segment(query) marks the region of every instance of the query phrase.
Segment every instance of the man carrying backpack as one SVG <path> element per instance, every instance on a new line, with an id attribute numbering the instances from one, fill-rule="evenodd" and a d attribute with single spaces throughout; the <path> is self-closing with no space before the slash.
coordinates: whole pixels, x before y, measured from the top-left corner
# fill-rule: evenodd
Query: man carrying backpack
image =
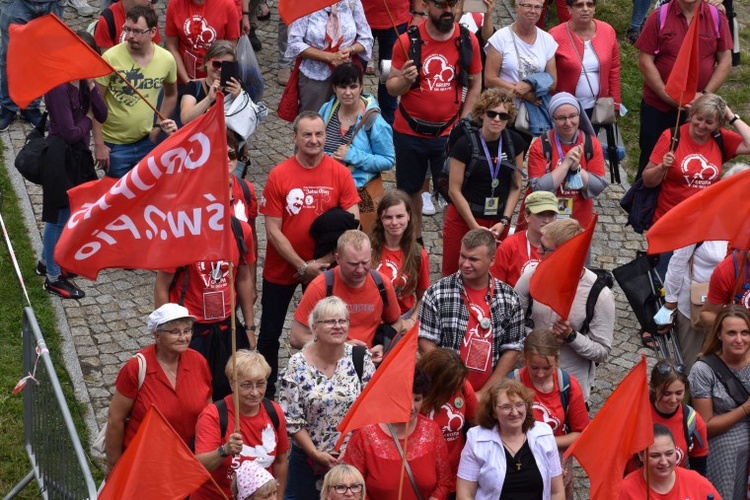
<path id="1" fill-rule="evenodd" d="M 401 98 L 393 126 L 396 157 L 396 186 L 408 193 L 412 200 L 412 209 L 418 240 L 421 241 L 422 216 L 421 190 L 429 166 L 433 179 L 439 178 L 443 160 L 444 146 L 452 126 L 457 120 L 470 112 L 481 91 L 481 73 L 482 69 L 479 45 L 475 36 L 455 22 L 455 6 L 458 0 L 426 0 L 426 20 L 401 36 L 393 53 L 392 71 L 386 84 L 389 94 Z M 400 47 L 409 47 L 408 57 Z"/>

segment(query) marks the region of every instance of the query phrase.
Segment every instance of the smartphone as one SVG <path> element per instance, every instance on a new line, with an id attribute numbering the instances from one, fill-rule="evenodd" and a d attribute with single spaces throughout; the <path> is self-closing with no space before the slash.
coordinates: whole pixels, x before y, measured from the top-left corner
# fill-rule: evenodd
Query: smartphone
<path id="1" fill-rule="evenodd" d="M 229 81 L 233 78 L 239 80 L 239 66 L 237 61 L 222 61 L 221 68 L 221 72 L 220 83 L 221 87 L 225 87 Z"/>
<path id="2" fill-rule="evenodd" d="M 465 12 L 487 13 L 487 5 L 481 0 L 464 0 L 463 10 Z"/>

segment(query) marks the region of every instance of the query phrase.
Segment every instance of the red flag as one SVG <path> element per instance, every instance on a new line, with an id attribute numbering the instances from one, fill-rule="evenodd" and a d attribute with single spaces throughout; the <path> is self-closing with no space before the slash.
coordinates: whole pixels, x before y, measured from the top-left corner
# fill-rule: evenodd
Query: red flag
<path id="1" fill-rule="evenodd" d="M 533 299 L 548 306 L 563 319 L 567 319 L 576 293 L 598 218 L 598 214 L 594 214 L 593 219 L 583 233 L 577 235 L 557 248 L 554 252 L 540 262 L 532 276 L 529 285 L 529 292 Z"/>
<path id="2" fill-rule="evenodd" d="M 689 27 L 677 56 L 676 60 L 665 85 L 665 90 L 668 95 L 680 104 L 680 108 L 684 104 L 692 101 L 696 94 L 698 89 L 699 59 L 699 38 L 700 16 L 701 6 L 699 5 Z"/>
<path id="3" fill-rule="evenodd" d="M 211 475 L 197 459 L 181 438 L 163 416 L 156 406 L 152 405 L 147 412 L 133 440 L 120 458 L 107 479 L 104 487 L 98 497 L 101 500 L 117 499 L 152 498 L 181 500 L 196 490 L 207 481 L 211 480 Z"/>
<path id="4" fill-rule="evenodd" d="M 662 217 L 647 231 L 648 253 L 653 254 L 669 251 L 702 241 L 719 240 L 728 240 L 733 248 L 750 249 L 750 203 L 746 200 L 750 189 L 750 170 L 746 170 L 719 181 L 714 184 L 681 202 Z"/>
<path id="5" fill-rule="evenodd" d="M 370 424 L 385 423 L 408 422 L 410 418 L 413 396 L 412 392 L 418 337 L 418 324 L 415 324 L 402 338 L 384 360 L 370 381 L 354 403 L 345 417 L 336 429 L 342 433 L 334 448 L 338 450 L 349 432 Z"/>
<path id="6" fill-rule="evenodd" d="M 305 1 L 299 0 L 279 0 L 278 6 L 279 14 L 286 25 L 289 25 L 298 19 L 305 16 L 334 4 L 338 2 L 338 0 L 309 0 Z"/>
<path id="7" fill-rule="evenodd" d="M 63 22 L 52 13 L 33 20 L 24 25 L 10 25 L 7 63 L 7 77 L 10 97 L 19 107 L 24 108 L 50 90 L 61 84 L 76 80 L 103 76 L 111 73 L 115 70 L 83 41 Z"/>
<path id="8" fill-rule="evenodd" d="M 582 434 L 565 453 L 565 458 L 573 455 L 587 472 L 590 480 L 591 500 L 618 498 L 626 463 L 633 454 L 643 450 L 653 444 L 654 438 L 648 390 L 646 357 L 642 355 L 641 361 L 626 375 Z"/>
<path id="9" fill-rule="evenodd" d="M 81 185 L 69 191 L 71 214 L 56 248 L 54 258 L 62 268 L 93 280 L 101 269 L 116 268 L 160 269 L 184 265 L 198 261 L 227 259 L 230 254 L 231 225 L 228 207 L 229 187 L 223 97 L 217 95 L 217 101 L 206 113 L 177 132 L 156 148 L 121 179 L 106 178 Z"/>

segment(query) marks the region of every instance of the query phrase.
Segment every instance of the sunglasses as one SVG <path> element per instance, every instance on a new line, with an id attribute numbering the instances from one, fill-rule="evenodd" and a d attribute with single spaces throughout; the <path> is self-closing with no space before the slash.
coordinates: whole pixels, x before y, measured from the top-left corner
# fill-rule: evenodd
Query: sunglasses
<path id="1" fill-rule="evenodd" d="M 510 118 L 510 114 L 505 112 L 499 112 L 491 110 L 486 110 L 486 114 L 488 118 L 492 120 L 496 118 L 498 118 L 503 121 L 508 121 Z"/>
<path id="2" fill-rule="evenodd" d="M 237 160 L 238 156 L 237 151 L 230 149 L 228 149 L 227 153 L 229 161 L 230 160 Z"/>
<path id="3" fill-rule="evenodd" d="M 441 9 L 454 8 L 458 2 L 458 0 L 444 0 L 438 1 L 432 0 L 435 5 L 438 9 Z"/>
<path id="4" fill-rule="evenodd" d="M 222 61 L 212 60 L 211 63 L 212 68 L 216 70 L 220 70 L 222 66 Z"/>
<path id="5" fill-rule="evenodd" d="M 657 372 L 662 375 L 667 375 L 671 370 L 678 374 L 682 375 L 686 375 L 686 366 L 683 364 L 677 364 L 673 365 L 664 363 L 655 365 Z"/>

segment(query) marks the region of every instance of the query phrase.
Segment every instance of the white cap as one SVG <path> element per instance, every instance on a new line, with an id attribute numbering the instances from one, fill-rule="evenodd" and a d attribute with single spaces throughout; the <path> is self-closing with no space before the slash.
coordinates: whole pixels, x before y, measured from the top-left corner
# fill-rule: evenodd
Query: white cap
<path id="1" fill-rule="evenodd" d="M 149 315 L 148 320 L 148 326 L 149 332 L 153 333 L 156 332 L 159 326 L 174 320 L 186 318 L 189 318 L 195 321 L 197 318 L 189 313 L 188 309 L 177 304 L 172 303 L 168 303 L 163 305 Z"/>

